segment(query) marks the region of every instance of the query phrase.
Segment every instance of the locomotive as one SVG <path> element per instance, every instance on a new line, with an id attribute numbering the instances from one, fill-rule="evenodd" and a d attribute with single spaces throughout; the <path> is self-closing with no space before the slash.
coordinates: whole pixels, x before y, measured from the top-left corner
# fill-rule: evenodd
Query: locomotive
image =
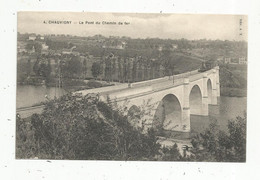
<path id="1" fill-rule="evenodd" d="M 204 72 L 209 70 L 214 67 L 215 64 L 214 61 L 207 60 L 209 61 L 202 62 L 200 69 L 199 68 L 198 72 Z"/>

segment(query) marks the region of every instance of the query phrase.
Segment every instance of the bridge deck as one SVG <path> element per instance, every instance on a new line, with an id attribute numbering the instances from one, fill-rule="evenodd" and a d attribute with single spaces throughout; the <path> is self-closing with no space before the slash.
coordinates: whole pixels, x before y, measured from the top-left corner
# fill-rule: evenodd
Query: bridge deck
<path id="1" fill-rule="evenodd" d="M 112 86 L 104 88 L 98 88 L 90 90 L 84 90 L 76 92 L 78 93 L 82 93 L 80 94 L 85 95 L 89 93 L 99 93 L 101 96 L 112 95 L 120 94 L 125 97 L 124 94 L 129 97 L 133 95 L 140 94 L 144 94 L 159 91 L 165 89 L 174 87 L 182 85 L 184 83 L 184 79 L 187 78 L 191 81 L 190 82 L 197 80 L 201 78 L 202 78 L 204 73 L 208 73 L 208 74 L 212 73 L 212 69 L 203 73 L 199 72 L 196 70 L 189 72 L 172 76 L 168 76 L 156 79 L 145 81 L 133 83 L 128 86 L 128 84 L 124 84 L 116 86 Z M 129 95 L 129 91 L 135 93 L 131 95 L 131 92 Z M 118 99 L 121 96 L 117 96 Z"/>

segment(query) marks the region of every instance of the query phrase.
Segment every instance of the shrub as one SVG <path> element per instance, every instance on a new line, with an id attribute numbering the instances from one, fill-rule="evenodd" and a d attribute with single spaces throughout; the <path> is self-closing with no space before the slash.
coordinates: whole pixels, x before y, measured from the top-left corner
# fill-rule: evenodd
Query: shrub
<path id="1" fill-rule="evenodd" d="M 138 128 L 134 128 L 127 120 L 127 116 L 122 115 L 122 113 L 116 110 L 114 110 L 107 104 L 98 100 L 97 96 L 88 95 L 84 97 L 80 96 L 73 96 L 70 93 L 57 100 L 50 101 L 46 106 L 43 113 L 39 115 L 35 114 L 31 117 L 28 125 L 25 129 L 25 120 L 17 118 L 18 123 L 17 130 L 17 158 L 32 158 L 37 157 L 43 159 L 83 159 L 124 160 L 144 160 L 153 159 L 159 150 L 160 146 L 157 142 L 157 138 L 153 130 L 149 130 L 147 134 L 142 134 Z M 29 147 L 33 147 L 33 151 L 28 155 L 26 155 Z M 29 127 L 30 131 L 26 131 Z"/>

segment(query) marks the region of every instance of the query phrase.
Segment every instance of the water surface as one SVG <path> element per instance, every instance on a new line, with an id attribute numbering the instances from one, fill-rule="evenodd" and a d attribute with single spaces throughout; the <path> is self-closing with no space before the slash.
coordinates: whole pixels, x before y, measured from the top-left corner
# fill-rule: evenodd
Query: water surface
<path id="1" fill-rule="evenodd" d="M 67 93 L 66 92 L 64 89 L 60 89 L 53 87 L 40 86 L 26 85 L 18 85 L 17 88 L 16 104 L 16 108 L 27 107 L 37 104 L 41 102 L 47 101 L 48 99 L 52 99 L 56 96 L 57 97 L 59 97 Z M 47 95 L 47 98 L 44 96 Z"/>

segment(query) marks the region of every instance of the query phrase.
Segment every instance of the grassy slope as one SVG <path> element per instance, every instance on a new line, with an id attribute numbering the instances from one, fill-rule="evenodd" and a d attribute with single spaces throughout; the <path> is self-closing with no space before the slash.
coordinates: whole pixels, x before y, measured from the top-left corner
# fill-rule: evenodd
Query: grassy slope
<path id="1" fill-rule="evenodd" d="M 181 73 L 194 70 L 197 69 L 199 69 L 201 65 L 201 60 L 195 57 L 189 56 L 188 56 L 180 53 L 176 54 L 178 53 L 174 54 L 172 60 L 175 65 L 175 71 L 179 71 L 177 72 Z"/>
<path id="2" fill-rule="evenodd" d="M 220 66 L 220 84 L 221 88 L 220 88 L 222 97 L 223 96 L 237 96 L 242 97 L 247 96 L 247 79 L 246 75 L 247 73 L 247 69 L 242 67 L 238 65 L 237 67 L 227 66 Z"/>

